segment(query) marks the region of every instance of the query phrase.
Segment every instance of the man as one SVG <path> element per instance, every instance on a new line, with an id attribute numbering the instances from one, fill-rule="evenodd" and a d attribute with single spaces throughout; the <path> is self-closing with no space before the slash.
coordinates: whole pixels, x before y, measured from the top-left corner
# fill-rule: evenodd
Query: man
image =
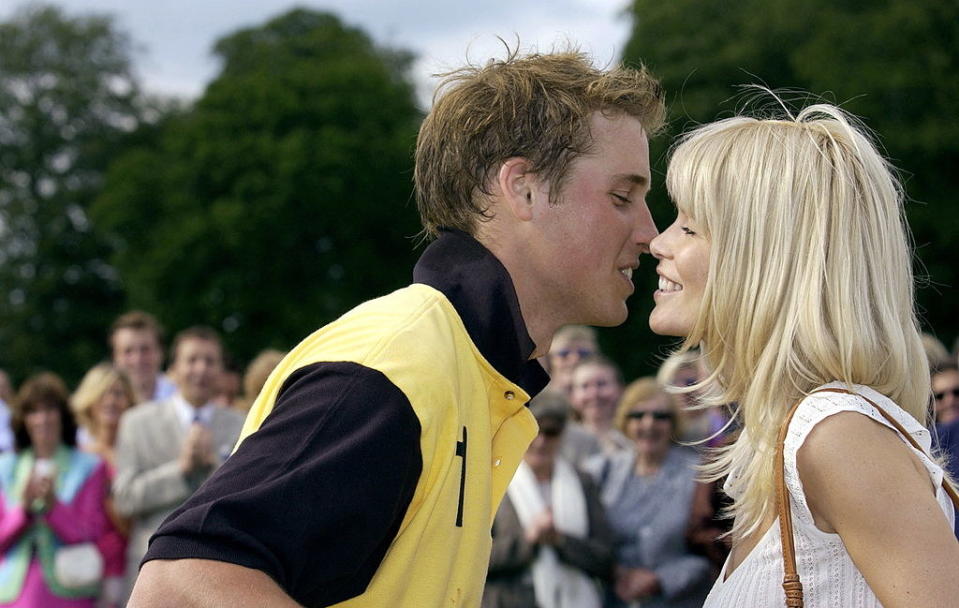
<path id="1" fill-rule="evenodd" d="M 572 373 L 577 364 L 583 359 L 600 353 L 595 330 L 591 327 L 579 325 L 569 325 L 560 329 L 555 333 L 546 358 L 547 368 L 550 374 L 550 381 L 549 388 L 570 398 L 572 390 Z"/>
<path id="2" fill-rule="evenodd" d="M 570 423 L 564 441 L 563 452 L 566 457 L 576 464 L 582 464 L 587 457 L 599 452 L 610 454 L 619 450 L 632 450 L 633 443 L 615 428 L 616 409 L 624 389 L 621 371 L 616 364 L 602 355 L 593 355 L 580 361 L 572 371 L 570 405 L 579 412 L 581 423 Z M 596 441 L 590 442 L 580 437 L 581 432 Z"/>
<path id="3" fill-rule="evenodd" d="M 437 238 L 424 252 L 413 272 L 413 285 L 360 306 L 304 340 L 277 367 L 252 407 L 238 449 L 217 474 L 164 524 L 152 541 L 130 606 L 479 606 L 489 556 L 491 522 L 508 484 L 537 428 L 525 404 L 548 380 L 535 357 L 545 354 L 556 329 L 567 323 L 617 325 L 627 318 L 626 298 L 634 291 L 631 274 L 656 231 L 644 200 L 650 181 L 647 134 L 660 128 L 663 112 L 660 86 L 643 70 L 596 71 L 580 53 L 569 52 L 509 58 L 459 70 L 449 76 L 419 132 L 415 172 L 418 204 L 426 233 Z"/>
<path id="4" fill-rule="evenodd" d="M 108 341 L 111 348 L 113 362 L 116 367 L 126 372 L 132 382 L 138 402 L 164 400 L 172 396 L 176 389 L 173 383 L 160 372 L 163 360 L 162 339 L 162 328 L 153 315 L 140 311 L 130 311 L 117 318 L 111 327 Z"/>
<path id="5" fill-rule="evenodd" d="M 948 360 L 931 369 L 931 382 L 934 401 L 934 413 L 936 422 L 940 424 L 947 424 L 955 420 L 959 420 L 959 367 L 954 360 Z"/>
<path id="6" fill-rule="evenodd" d="M 210 328 L 195 327 L 180 332 L 174 340 L 170 373 L 176 388 L 175 394 L 166 400 L 141 403 L 124 414 L 118 430 L 116 460 L 117 472 L 113 487 L 115 508 L 123 515 L 134 518 L 128 548 L 128 578 L 132 586 L 141 559 L 146 551 L 149 538 L 164 519 L 200 486 L 230 453 L 242 428 L 243 418 L 237 412 L 211 404 L 222 365 L 222 348 L 218 335 Z"/>

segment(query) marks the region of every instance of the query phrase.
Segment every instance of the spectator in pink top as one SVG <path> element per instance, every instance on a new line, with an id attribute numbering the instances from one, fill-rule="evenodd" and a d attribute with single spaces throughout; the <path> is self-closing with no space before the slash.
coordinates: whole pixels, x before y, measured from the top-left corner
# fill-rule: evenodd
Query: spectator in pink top
<path id="1" fill-rule="evenodd" d="M 68 393 L 61 379 L 50 373 L 43 373 L 26 380 L 13 403 L 11 423 L 15 439 L 15 452 L 0 455 L 0 598 L 0 606 L 59 608 L 93 608 L 99 591 L 99 584 L 94 584 L 81 588 L 69 587 L 56 577 L 54 566 L 54 555 L 61 546 L 94 541 L 102 535 L 106 527 L 103 499 L 107 486 L 106 471 L 99 457 L 74 449 L 76 428 L 68 406 Z"/>

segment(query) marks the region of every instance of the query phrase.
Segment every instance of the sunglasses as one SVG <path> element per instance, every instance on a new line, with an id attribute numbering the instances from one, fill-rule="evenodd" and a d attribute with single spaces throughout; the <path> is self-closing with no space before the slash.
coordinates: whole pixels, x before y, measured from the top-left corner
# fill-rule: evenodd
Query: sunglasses
<path id="1" fill-rule="evenodd" d="M 934 397 L 936 401 L 941 401 L 946 395 L 950 394 L 954 398 L 959 398 L 959 387 L 956 387 L 949 390 L 934 393 Z"/>
<path id="2" fill-rule="evenodd" d="M 545 437 L 550 438 L 554 438 L 559 436 L 563 431 L 562 427 L 544 426 L 539 428 L 539 433 Z"/>
<path id="3" fill-rule="evenodd" d="M 655 421 L 664 421 L 673 419 L 673 415 L 671 412 L 656 410 L 649 411 L 631 411 L 625 416 L 629 419 L 640 420 L 644 419 L 647 415 L 651 415 Z"/>

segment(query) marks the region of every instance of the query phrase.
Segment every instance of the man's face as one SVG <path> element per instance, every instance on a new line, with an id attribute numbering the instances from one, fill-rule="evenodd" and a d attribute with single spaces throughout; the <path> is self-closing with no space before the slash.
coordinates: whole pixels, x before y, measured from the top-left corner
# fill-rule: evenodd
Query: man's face
<path id="1" fill-rule="evenodd" d="M 573 338 L 569 339 L 553 339 L 548 354 L 549 368 L 551 375 L 562 374 L 569 374 L 580 360 L 595 354 L 598 350 L 595 343 L 591 340 Z"/>
<path id="2" fill-rule="evenodd" d="M 578 410 L 586 423 L 591 425 L 606 426 L 612 422 L 618 401 L 622 393 L 622 387 L 617 378 L 615 371 L 606 366 L 590 362 L 577 367 L 573 374 L 572 387 L 570 401 L 572 406 Z"/>
<path id="3" fill-rule="evenodd" d="M 949 423 L 959 418 L 959 371 L 953 370 L 946 370 L 932 376 L 932 385 L 935 401 L 935 409 L 936 421 L 941 424 Z"/>
<path id="4" fill-rule="evenodd" d="M 5 371 L 0 370 L 0 400 L 10 404 L 14 397 L 11 383 L 9 377 Z"/>
<path id="5" fill-rule="evenodd" d="M 162 352 L 158 341 L 154 333 L 147 329 L 121 328 L 114 333 L 112 340 L 114 365 L 128 374 L 135 384 L 140 384 L 144 381 L 155 378 L 160 370 L 162 359 Z"/>
<path id="6" fill-rule="evenodd" d="M 533 212 L 540 230 L 537 241 L 529 244 L 529 254 L 538 266 L 538 288 L 543 298 L 549 300 L 557 324 L 577 323 L 601 326 L 620 325 L 627 317 L 626 299 L 633 293 L 632 271 L 639 265 L 639 254 L 648 251 L 649 241 L 658 234 L 645 201 L 650 181 L 648 141 L 642 126 L 635 118 L 623 115 L 608 117 L 596 112 L 590 122 L 594 148 L 571 163 L 556 204 L 538 204 Z M 548 184 L 536 183 L 537 200 L 541 201 L 550 194 Z"/>
<path id="7" fill-rule="evenodd" d="M 180 342 L 176 349 L 175 358 L 170 368 L 170 375 L 184 399 L 195 406 L 201 406 L 210 401 L 217 389 L 217 384 L 222 368 L 222 354 L 219 345 L 215 342 L 200 338 L 186 338 Z"/>

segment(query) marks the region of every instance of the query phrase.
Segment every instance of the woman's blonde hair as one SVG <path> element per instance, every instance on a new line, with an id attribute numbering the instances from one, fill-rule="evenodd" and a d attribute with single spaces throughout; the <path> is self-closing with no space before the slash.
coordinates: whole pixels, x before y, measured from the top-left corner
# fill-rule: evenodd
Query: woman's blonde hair
<path id="1" fill-rule="evenodd" d="M 121 370 L 108 363 L 100 363 L 92 368 L 85 374 L 78 387 L 70 399 L 70 405 L 78 423 L 88 431 L 92 433 L 96 432 L 94 419 L 91 412 L 92 408 L 115 382 L 119 381 L 130 406 L 136 403 L 135 395 L 130 381 L 127 375 Z"/>
<path id="2" fill-rule="evenodd" d="M 817 387 L 831 381 L 867 385 L 888 396 L 921 422 L 927 420 L 930 389 L 914 308 L 911 250 L 903 208 L 903 191 L 893 169 L 855 119 L 833 105 L 816 104 L 780 119 L 732 118 L 703 126 L 684 136 L 674 150 L 667 175 L 667 187 L 678 208 L 689 217 L 710 244 L 709 271 L 699 315 L 682 348 L 702 347 L 710 374 L 702 384 L 714 389 L 707 398 L 712 404 L 736 403 L 745 431 L 734 444 L 718 450 L 706 473 L 713 480 L 734 471 L 731 514 L 737 519 L 732 533 L 739 538 L 753 531 L 772 511 L 774 453 L 778 430 L 790 406 Z"/>
<path id="3" fill-rule="evenodd" d="M 275 349 L 265 349 L 259 353 L 248 366 L 242 379 L 243 395 L 236 403 L 237 409 L 248 412 L 272 372 L 287 354 Z"/>

